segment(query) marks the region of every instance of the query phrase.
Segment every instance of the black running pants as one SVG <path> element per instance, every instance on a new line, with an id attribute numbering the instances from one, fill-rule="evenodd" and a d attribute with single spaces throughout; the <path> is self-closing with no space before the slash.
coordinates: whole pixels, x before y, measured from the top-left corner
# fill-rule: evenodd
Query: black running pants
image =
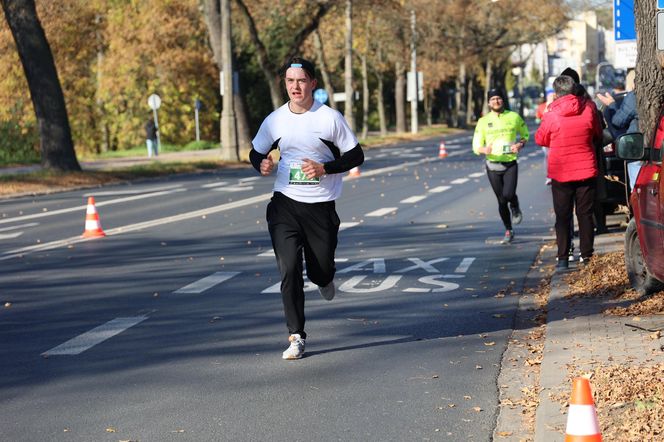
<path id="1" fill-rule="evenodd" d="M 487 165 L 487 175 L 492 188 L 498 200 L 499 214 L 506 230 L 512 230 L 512 226 L 510 209 L 508 203 L 514 208 L 519 208 L 519 201 L 516 192 L 518 177 L 518 163 L 514 161 L 509 163 L 504 163 L 506 170 L 502 171 L 490 170 Z"/>
<path id="2" fill-rule="evenodd" d="M 293 200 L 276 191 L 267 207 L 267 222 L 281 277 L 281 291 L 287 326 L 290 334 L 300 334 L 302 338 L 306 338 L 305 331 L 303 261 L 304 255 L 307 277 L 317 286 L 325 286 L 333 280 L 336 269 L 334 259 L 340 222 L 335 207 L 335 202 L 304 203 Z"/>

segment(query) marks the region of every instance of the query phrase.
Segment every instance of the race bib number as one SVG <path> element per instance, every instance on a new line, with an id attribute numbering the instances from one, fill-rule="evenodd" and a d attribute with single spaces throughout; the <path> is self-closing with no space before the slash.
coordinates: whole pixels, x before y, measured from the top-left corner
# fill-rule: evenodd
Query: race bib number
<path id="1" fill-rule="evenodd" d="M 289 169 L 289 184 L 294 185 L 318 185 L 320 182 L 320 177 L 308 178 L 301 168 L 301 164 L 297 163 L 291 163 Z"/>

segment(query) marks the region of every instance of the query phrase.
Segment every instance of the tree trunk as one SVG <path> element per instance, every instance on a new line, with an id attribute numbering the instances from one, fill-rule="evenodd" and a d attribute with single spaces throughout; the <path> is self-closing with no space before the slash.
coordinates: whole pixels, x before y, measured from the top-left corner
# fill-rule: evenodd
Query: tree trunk
<path id="1" fill-rule="evenodd" d="M 313 32 L 314 44 L 319 64 L 319 71 L 321 75 L 324 85 L 324 87 L 328 95 L 328 103 L 331 108 L 337 110 L 335 99 L 334 101 L 334 90 L 325 58 L 325 55 L 322 42 L 318 30 Z"/>
<path id="2" fill-rule="evenodd" d="M 387 127 L 385 111 L 384 94 L 384 84 L 383 79 L 381 73 L 377 73 L 377 89 L 376 93 L 377 103 L 377 107 L 379 119 L 380 129 L 380 133 L 383 137 L 387 135 Z"/>
<path id="3" fill-rule="evenodd" d="M 369 103 L 370 93 L 368 83 L 367 55 L 362 55 L 361 58 L 362 74 L 363 98 L 362 133 L 361 138 L 366 139 L 368 135 L 368 129 Z"/>
<path id="4" fill-rule="evenodd" d="M 432 110 L 432 106 L 434 94 L 434 90 L 427 87 L 427 92 L 424 97 L 424 109 L 427 121 L 427 126 L 431 127 L 433 125 Z"/>
<path id="5" fill-rule="evenodd" d="M 346 26 L 345 49 L 345 99 L 344 116 L 351 130 L 355 131 L 355 124 L 353 110 L 353 103 L 354 99 L 353 88 L 352 55 L 352 0 L 346 0 L 345 22 Z"/>
<path id="6" fill-rule="evenodd" d="M 471 124 L 474 115 L 473 98 L 473 81 L 472 77 L 466 82 L 466 112 L 465 117 L 466 117 L 465 121 L 466 127 Z"/>
<path id="7" fill-rule="evenodd" d="M 467 127 L 466 124 L 466 113 L 464 112 L 465 106 L 464 99 L 464 90 L 466 83 L 466 64 L 462 61 L 459 65 L 459 74 L 456 79 L 455 90 L 455 105 L 457 116 L 455 123 L 455 127 L 459 127 L 463 128 Z"/>
<path id="8" fill-rule="evenodd" d="M 233 100 L 233 107 L 235 112 L 237 131 L 238 155 L 240 160 L 244 161 L 248 160 L 249 151 L 251 150 L 251 140 L 249 120 L 245 98 L 241 91 L 241 87 L 239 83 L 237 88 L 233 88 L 234 99 Z M 223 69 L 222 56 L 222 46 L 221 33 L 222 29 L 221 22 L 221 7 L 220 0 L 204 0 L 204 12 L 205 20 L 208 30 L 208 35 L 213 54 L 213 58 L 220 73 Z M 237 66 L 234 54 L 233 56 L 233 65 Z"/>
<path id="9" fill-rule="evenodd" d="M 654 130 L 659 121 L 660 113 L 664 104 L 664 53 L 656 49 L 657 36 L 656 31 L 656 6 L 654 1 L 634 2 L 637 39 L 637 59 L 635 85 L 635 92 L 637 99 L 637 112 L 639 116 L 639 129 L 645 136 L 646 145 L 650 145 L 654 140 Z"/>
<path id="10" fill-rule="evenodd" d="M 400 62 L 396 62 L 395 67 L 395 73 L 396 77 L 395 86 L 395 97 L 396 119 L 396 132 L 401 133 L 406 132 L 405 103 L 405 67 Z"/>
<path id="11" fill-rule="evenodd" d="M 485 78 L 486 78 L 484 91 L 482 99 L 482 106 L 481 108 L 484 113 L 488 112 L 488 93 L 491 88 L 492 76 L 492 63 L 491 59 L 487 57 L 485 72 Z M 505 103 L 506 107 L 508 107 L 510 103 Z"/>
<path id="12" fill-rule="evenodd" d="M 281 81 L 278 70 L 270 60 L 267 50 L 258 35 L 258 31 L 254 21 L 244 1 L 240 0 L 236 0 L 237 5 L 245 18 L 247 22 L 249 34 L 256 50 L 256 59 L 264 75 L 270 91 L 270 96 L 274 110 L 284 104 L 284 99 L 281 90 Z M 207 2 L 216 0 L 206 0 Z"/>
<path id="13" fill-rule="evenodd" d="M 64 97 L 50 47 L 36 12 L 34 0 L 0 0 L 7 21 L 12 33 L 28 84 L 40 133 L 41 155 L 41 163 L 44 168 L 65 171 L 80 171 L 81 169 L 76 157 Z"/>

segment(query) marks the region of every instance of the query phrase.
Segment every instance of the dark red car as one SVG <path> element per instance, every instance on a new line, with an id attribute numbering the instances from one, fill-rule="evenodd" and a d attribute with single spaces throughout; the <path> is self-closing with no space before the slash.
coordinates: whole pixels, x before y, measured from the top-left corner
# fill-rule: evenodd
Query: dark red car
<path id="1" fill-rule="evenodd" d="M 662 144 L 664 140 L 664 111 L 663 111 L 651 145 L 645 147 L 643 133 L 630 133 L 620 136 L 617 140 L 617 154 L 620 159 L 642 161 L 633 190 L 630 195 L 629 202 L 632 215 L 625 234 L 625 258 L 627 272 L 632 285 L 641 295 L 664 289 L 664 180 L 662 176 Z"/>

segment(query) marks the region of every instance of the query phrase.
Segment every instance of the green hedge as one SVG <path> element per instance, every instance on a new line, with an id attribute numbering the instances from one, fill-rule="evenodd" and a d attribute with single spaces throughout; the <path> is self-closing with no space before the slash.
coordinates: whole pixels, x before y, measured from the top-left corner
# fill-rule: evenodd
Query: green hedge
<path id="1" fill-rule="evenodd" d="M 0 121 L 0 164 L 17 164 L 34 163 L 40 161 L 39 140 L 39 133 L 34 125 L 23 127 L 12 121 Z"/>

